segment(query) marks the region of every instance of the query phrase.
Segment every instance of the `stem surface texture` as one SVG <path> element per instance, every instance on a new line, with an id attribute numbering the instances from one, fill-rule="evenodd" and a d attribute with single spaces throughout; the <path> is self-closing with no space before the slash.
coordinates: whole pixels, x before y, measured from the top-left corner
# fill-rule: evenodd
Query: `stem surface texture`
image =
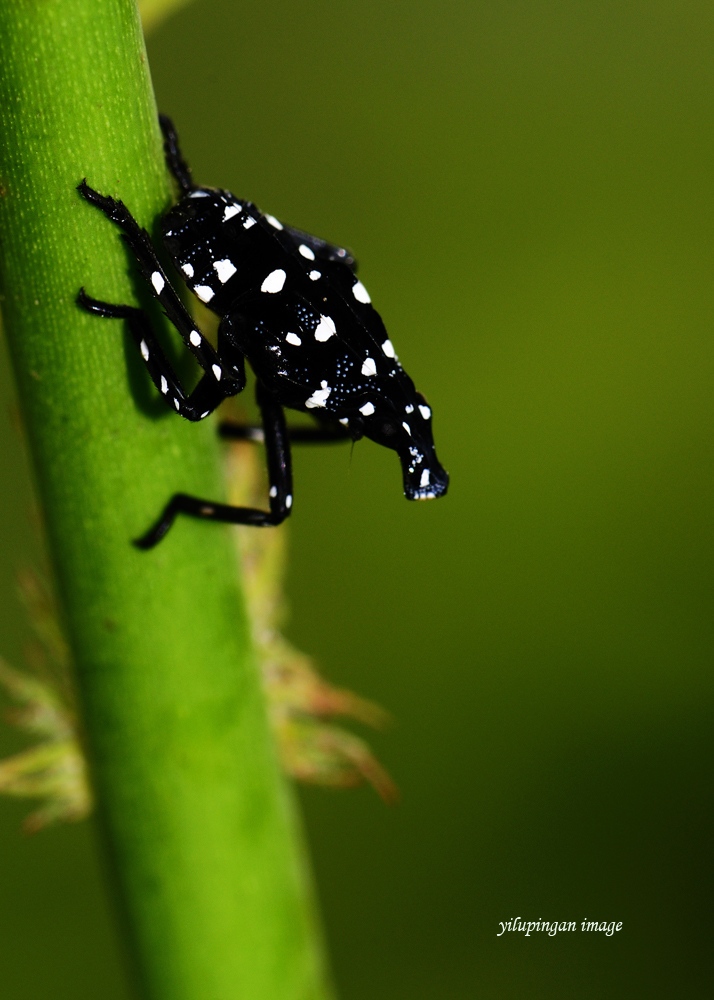
<path id="1" fill-rule="evenodd" d="M 221 499 L 223 491 L 218 448 L 209 420 L 195 426 L 172 415 L 155 393 L 121 323 L 86 315 L 74 303 L 79 287 L 105 301 L 146 305 L 159 325 L 164 322 L 137 278 L 116 228 L 74 190 L 83 177 L 100 192 L 121 198 L 148 230 L 171 201 L 140 24 L 133 0 L 3 0 L 0 9 L 0 289 L 3 318 L 12 356 L 64 613 L 77 667 L 86 739 L 115 879 L 143 994 L 151 1000 L 315 1000 L 329 996 L 298 822 L 277 766 L 226 528 L 181 517 L 161 545 L 145 554 L 130 543 L 150 525 L 174 491 Z"/>

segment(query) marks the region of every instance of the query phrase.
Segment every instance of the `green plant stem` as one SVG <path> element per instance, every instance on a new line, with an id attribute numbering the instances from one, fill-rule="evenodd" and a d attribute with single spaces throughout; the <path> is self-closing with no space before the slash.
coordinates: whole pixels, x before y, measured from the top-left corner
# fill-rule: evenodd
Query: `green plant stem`
<path id="1" fill-rule="evenodd" d="M 210 426 L 190 425 L 157 406 L 122 324 L 85 315 L 74 303 L 80 285 L 102 300 L 137 303 L 134 271 L 116 229 L 74 191 L 83 176 L 100 192 L 121 197 L 145 226 L 166 209 L 170 196 L 141 31 L 134 0 L 4 0 L 0 7 L 0 288 L 2 307 L 66 622 L 75 658 L 90 761 L 120 897 L 145 996 L 155 1000 L 303 1000 L 329 996 L 311 893 L 293 804 L 278 772 L 226 529 L 182 517 L 157 549 L 140 553 L 129 541 L 143 533 L 175 490 L 221 499 L 220 459 Z"/>

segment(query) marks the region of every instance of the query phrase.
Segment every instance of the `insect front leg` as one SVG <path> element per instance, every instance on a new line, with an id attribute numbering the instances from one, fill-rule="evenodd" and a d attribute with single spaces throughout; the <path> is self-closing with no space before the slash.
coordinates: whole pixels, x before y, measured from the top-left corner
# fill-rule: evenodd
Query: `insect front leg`
<path id="1" fill-rule="evenodd" d="M 289 515 L 292 505 L 292 473 L 290 447 L 283 409 L 272 394 L 259 381 L 256 386 L 256 394 L 262 417 L 270 486 L 269 491 L 269 511 L 216 503 L 185 494 L 175 494 L 167 505 L 157 523 L 143 536 L 134 542 L 139 548 L 148 549 L 156 545 L 167 533 L 179 513 L 207 520 L 264 527 L 277 526 Z"/>
<path id="2" fill-rule="evenodd" d="M 213 373 L 204 375 L 190 394 L 186 392 L 168 360 L 152 328 L 149 318 L 143 310 L 127 305 L 117 305 L 93 299 L 81 288 L 76 303 L 87 312 L 106 318 L 121 319 L 126 321 L 131 335 L 139 350 L 151 378 L 159 391 L 178 414 L 191 421 L 198 421 L 208 416 L 227 396 L 237 394 L 245 385 L 245 374 L 241 358 L 242 384 L 239 377 L 238 360 L 234 360 L 232 371 L 236 377 L 230 380 L 218 381 Z"/>
<path id="3" fill-rule="evenodd" d="M 319 426 L 307 427 L 287 427 L 288 437 L 291 443 L 341 443 L 348 440 L 353 440 L 353 436 L 346 428 L 324 424 Z M 259 442 L 264 442 L 264 432 L 262 426 L 252 425 L 243 425 L 228 421 L 224 421 L 219 424 L 218 431 L 220 437 L 229 440 L 245 440 Z"/>

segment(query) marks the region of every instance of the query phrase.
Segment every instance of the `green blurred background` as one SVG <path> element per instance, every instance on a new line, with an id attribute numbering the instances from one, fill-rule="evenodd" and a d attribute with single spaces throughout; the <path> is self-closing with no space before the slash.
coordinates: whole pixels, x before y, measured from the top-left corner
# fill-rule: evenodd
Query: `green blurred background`
<path id="1" fill-rule="evenodd" d="M 402 789 L 401 805 L 386 809 L 371 791 L 301 793 L 341 1000 L 710 997 L 711 976 L 712 530 L 713 202 L 712 193 L 713 29 L 711 3 L 524 0 L 472 3 L 197 0 L 154 34 L 148 47 L 160 107 L 174 116 L 197 180 L 228 187 L 285 220 L 355 248 L 365 281 L 405 365 L 434 408 L 438 454 L 453 478 L 449 497 L 434 503 L 406 504 L 396 456 L 368 443 L 296 454 L 296 504 L 291 526 L 290 638 L 317 657 L 328 677 L 388 706 L 399 726 L 372 742 Z M 25 806 L 0 801 L 0 994 L 4 1000 L 128 1000 L 91 826 L 57 828 L 29 840 L 17 833 Z M 2 407 L 0 651 L 17 664 L 27 632 L 15 593 L 14 570 L 34 556 L 29 478 L 9 405 Z M 497 936 L 500 921 L 514 918 L 623 921 L 619 935 Z M 4 727 L 0 751 L 21 745 Z M 10 393 L 4 360 L 0 387 Z"/>

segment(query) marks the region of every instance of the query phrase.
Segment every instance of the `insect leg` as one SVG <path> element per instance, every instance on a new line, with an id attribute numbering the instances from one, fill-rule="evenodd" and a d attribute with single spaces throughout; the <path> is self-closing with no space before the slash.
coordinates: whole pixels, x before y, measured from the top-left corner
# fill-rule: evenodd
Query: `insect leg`
<path id="1" fill-rule="evenodd" d="M 288 427 L 287 432 L 290 443 L 338 443 L 348 440 L 352 440 L 352 436 L 347 429 L 337 426 L 325 425 L 310 427 Z M 218 432 L 220 437 L 230 440 L 246 440 L 260 442 L 264 440 L 263 428 L 255 425 L 243 425 L 226 421 L 219 423 Z"/>
<path id="2" fill-rule="evenodd" d="M 177 134 L 172 121 L 167 115 L 159 114 L 159 121 L 164 139 L 164 155 L 168 169 L 176 180 L 184 194 L 188 193 L 194 189 L 195 185 L 192 180 L 191 170 L 186 163 L 181 153 Z"/>
<path id="3" fill-rule="evenodd" d="M 97 207 L 121 228 L 123 238 L 134 254 L 144 278 L 163 307 L 165 314 L 178 331 L 187 347 L 196 358 L 200 366 L 218 382 L 233 381 L 231 376 L 225 372 L 216 351 L 198 330 L 192 318 L 168 280 L 146 230 L 141 229 L 124 204 L 110 197 L 103 196 L 89 187 L 83 180 L 77 189 L 86 200 Z M 235 394 L 239 389 L 232 388 L 223 395 Z"/>
<path id="4" fill-rule="evenodd" d="M 226 397 L 226 388 L 235 386 L 233 382 L 220 384 L 213 375 L 205 374 L 191 393 L 187 394 L 167 358 L 152 328 L 149 318 L 143 310 L 127 305 L 115 305 L 90 298 L 81 288 L 76 303 L 87 312 L 106 318 L 126 320 L 131 335 L 139 350 L 152 380 L 159 391 L 180 415 L 191 421 L 198 421 L 209 415 Z M 245 384 L 245 375 L 243 375 L 243 388 Z"/>
<path id="5" fill-rule="evenodd" d="M 166 534 L 179 514 L 220 522 L 258 526 L 277 526 L 289 515 L 292 504 L 292 474 L 290 450 L 283 409 L 272 394 L 259 382 L 256 387 L 256 393 L 263 421 L 270 487 L 269 494 L 269 511 L 252 508 L 219 504 L 185 494 L 175 494 L 167 505 L 157 523 L 143 536 L 134 542 L 139 548 L 148 549 L 156 545 Z"/>

